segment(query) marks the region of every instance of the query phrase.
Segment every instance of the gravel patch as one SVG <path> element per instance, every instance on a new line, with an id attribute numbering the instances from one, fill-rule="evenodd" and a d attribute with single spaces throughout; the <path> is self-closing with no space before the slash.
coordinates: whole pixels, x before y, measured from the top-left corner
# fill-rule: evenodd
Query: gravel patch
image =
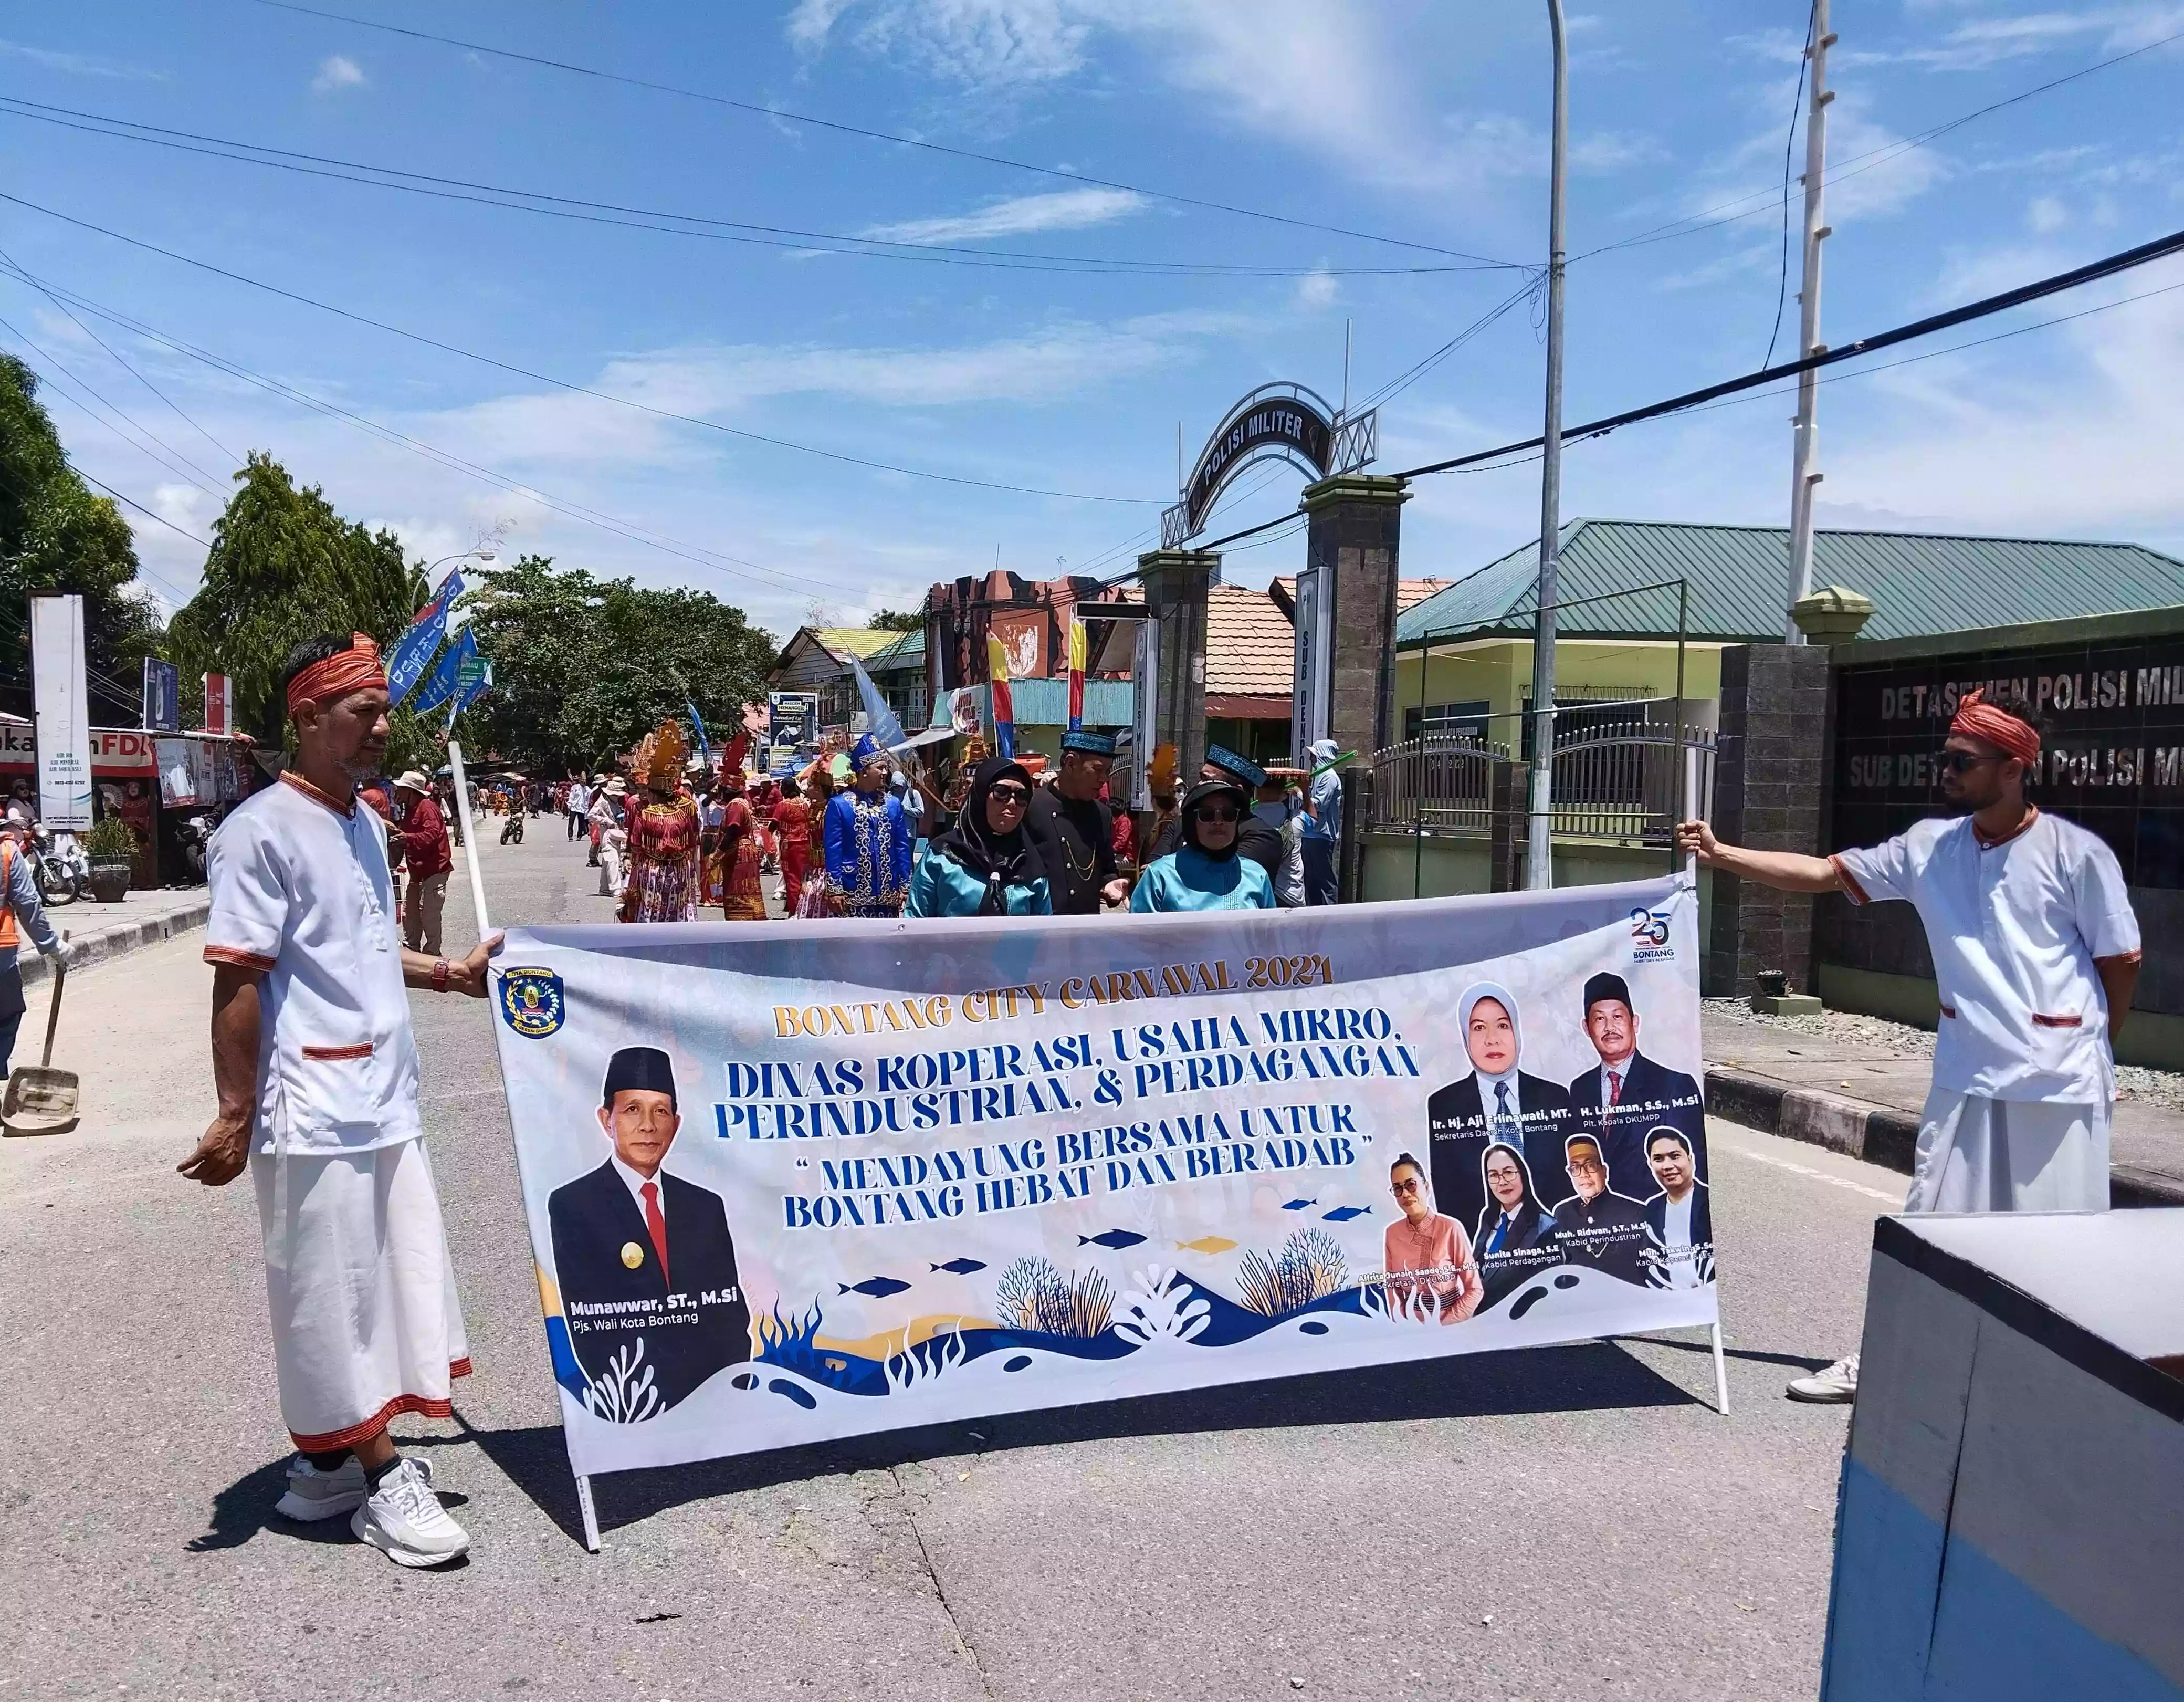
<path id="1" fill-rule="evenodd" d="M 1712 1019 L 1804 1034 L 1810 1036 L 1869 1046 L 1898 1057 L 1930 1058 L 1934 1052 L 1935 1035 L 1915 1026 L 1864 1014 L 1826 1010 L 1818 1016 L 1774 1016 L 1754 1012 L 1744 999 L 1715 998 L 1702 1001 L 1706 1015 Z M 2184 1111 L 2184 1073 L 2122 1063 L 2116 1068 L 2119 1100 L 2138 1101 Z"/>

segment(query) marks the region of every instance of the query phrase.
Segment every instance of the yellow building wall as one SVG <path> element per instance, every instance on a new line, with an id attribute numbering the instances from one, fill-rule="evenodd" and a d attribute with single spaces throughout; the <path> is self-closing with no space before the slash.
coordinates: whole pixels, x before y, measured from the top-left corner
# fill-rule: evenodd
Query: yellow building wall
<path id="1" fill-rule="evenodd" d="M 1415 649 L 1399 652 L 1396 670 L 1396 728 L 1400 735 L 1407 712 L 1419 706 L 1485 700 L 1496 717 L 1509 717 L 1490 729 L 1490 738 L 1498 742 L 1517 743 L 1515 717 L 1521 712 L 1530 681 L 1534 645 L 1529 640 L 1492 639 L 1436 648 L 1429 656 Z M 1563 639 L 1555 645 L 1558 692 L 1580 690 L 1592 697 L 1610 690 L 1669 700 L 1676 695 L 1677 646 L 1673 640 Z M 1719 700 L 1721 644 L 1693 642 L 1684 647 L 1684 697 L 1710 702 Z M 1421 656 L 1425 663 L 1421 697 Z"/>

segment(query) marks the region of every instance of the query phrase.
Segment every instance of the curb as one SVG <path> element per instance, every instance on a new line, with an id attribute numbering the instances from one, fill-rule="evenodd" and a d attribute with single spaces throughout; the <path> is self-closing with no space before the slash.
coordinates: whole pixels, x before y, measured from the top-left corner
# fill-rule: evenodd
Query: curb
<path id="1" fill-rule="evenodd" d="M 206 896 L 160 916 L 111 924 L 98 929 L 72 932 L 70 943 L 77 953 L 74 967 L 86 968 L 161 943 L 187 931 L 204 926 L 209 918 L 209 901 Z M 19 960 L 22 980 L 26 986 L 50 978 L 53 963 L 27 941 Z M 69 920 L 67 913 L 47 912 L 58 929 Z"/>
<path id="2" fill-rule="evenodd" d="M 1717 1069 L 1707 1072 L 1704 1083 L 1707 1113 L 1747 1127 L 1814 1145 L 1908 1175 L 1913 1171 L 1919 1124 L 1899 1109 L 1818 1090 L 1794 1087 L 1770 1079 L 1730 1069 Z M 2184 1180 L 2132 1166 L 2111 1165 L 2111 1203 L 2117 1208 L 2184 1207 Z"/>

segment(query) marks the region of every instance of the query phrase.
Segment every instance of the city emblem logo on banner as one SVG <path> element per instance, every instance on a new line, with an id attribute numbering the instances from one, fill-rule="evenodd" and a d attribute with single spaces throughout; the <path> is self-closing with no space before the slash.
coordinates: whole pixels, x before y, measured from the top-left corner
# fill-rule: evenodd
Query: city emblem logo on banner
<path id="1" fill-rule="evenodd" d="M 499 1001 L 505 1022 L 513 1031 L 525 1038 L 539 1039 L 549 1036 L 560 1030 L 565 1018 L 565 1001 L 562 979 L 558 974 L 542 968 L 515 968 L 504 972 Z"/>
<path id="2" fill-rule="evenodd" d="M 1676 953 L 1671 943 L 1671 912 L 1638 908 L 1630 912 L 1631 934 L 1634 943 L 1634 962 L 1673 961 Z"/>

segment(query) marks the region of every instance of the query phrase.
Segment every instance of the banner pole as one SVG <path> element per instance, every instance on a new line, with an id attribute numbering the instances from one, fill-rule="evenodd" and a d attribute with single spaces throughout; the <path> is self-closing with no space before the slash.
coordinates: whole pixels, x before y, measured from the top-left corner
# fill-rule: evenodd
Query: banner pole
<path id="1" fill-rule="evenodd" d="M 579 1475 L 575 1479 L 585 1543 L 588 1552 L 595 1554 L 600 1552 L 601 1542 L 589 1476 Z"/>
<path id="2" fill-rule="evenodd" d="M 476 851 L 478 844 L 477 826 L 471 813 L 465 770 L 460 741 L 450 740 L 448 747 L 455 785 L 456 805 L 464 825 L 464 849 L 479 940 L 488 939 L 490 934 L 485 892 Z"/>
<path id="3" fill-rule="evenodd" d="M 1717 1411 L 1723 1416 L 1728 1416 L 1729 1403 L 1724 1353 L 1720 1325 L 1718 1321 L 1710 1326 L 1710 1331 L 1715 1381 Z M 586 1504 L 588 1510 L 588 1497 L 587 1493 Z"/>

